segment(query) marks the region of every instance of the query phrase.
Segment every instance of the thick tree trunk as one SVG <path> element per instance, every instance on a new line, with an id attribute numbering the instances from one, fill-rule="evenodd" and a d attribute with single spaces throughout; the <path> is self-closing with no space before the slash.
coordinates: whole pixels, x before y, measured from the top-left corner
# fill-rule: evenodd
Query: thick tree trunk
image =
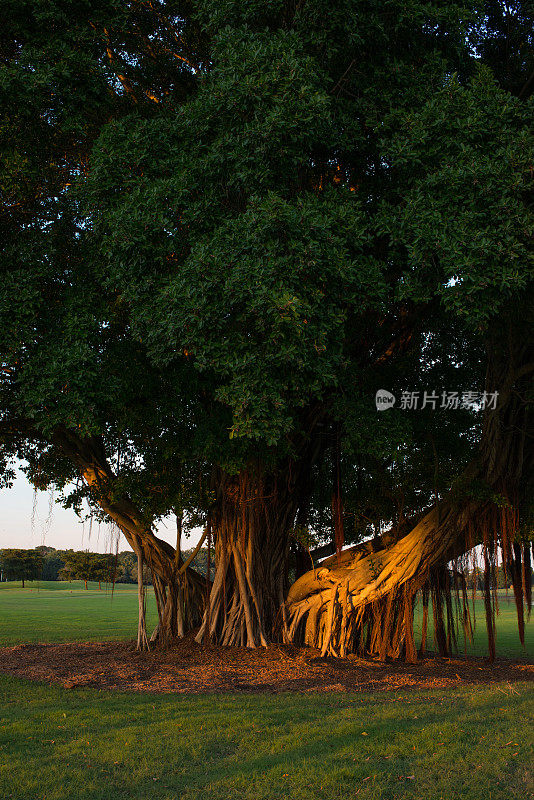
<path id="1" fill-rule="evenodd" d="M 158 612 L 158 625 L 150 640 L 167 644 L 177 637 L 200 625 L 204 608 L 204 595 L 205 581 L 192 567 L 182 565 L 180 552 L 154 534 L 149 523 L 126 495 L 113 496 L 115 477 L 108 463 L 100 441 L 93 438 L 81 439 L 72 431 L 62 430 L 55 433 L 54 441 L 77 466 L 101 507 L 117 525 L 134 551 L 139 554 L 152 572 Z"/>
<path id="2" fill-rule="evenodd" d="M 438 568 L 465 550 L 465 537 L 471 516 L 477 512 L 472 505 L 459 514 L 450 506 L 430 511 L 406 537 L 376 552 L 370 552 L 369 545 L 357 546 L 329 558 L 316 569 L 305 574 L 291 587 L 286 604 L 289 621 L 289 640 L 319 648 L 323 655 L 345 656 L 348 652 L 373 653 L 382 657 L 399 655 L 405 647 L 408 660 L 416 660 L 412 622 L 415 593 L 430 579 Z"/>
<path id="3" fill-rule="evenodd" d="M 372 553 L 368 543 L 333 556 L 295 582 L 287 597 L 286 607 L 289 623 L 288 640 L 320 648 L 322 655 L 344 656 L 349 651 L 364 652 L 382 657 L 403 655 L 412 662 L 417 656 L 413 634 L 413 610 L 415 595 L 421 590 L 432 596 L 435 641 L 440 653 L 448 653 L 455 642 L 455 628 L 451 597 L 453 588 L 447 563 L 481 543 L 486 563 L 485 595 L 490 657 L 495 653 L 492 589 L 496 560 L 496 549 L 499 544 L 514 585 L 520 636 L 523 641 L 523 596 L 530 602 L 530 596 L 523 588 L 530 559 L 530 546 L 514 542 L 523 503 L 528 500 L 534 469 L 534 434 L 528 397 L 534 370 L 532 346 L 524 342 L 513 351 L 515 359 L 508 352 L 497 358 L 493 349 L 488 372 L 488 391 L 500 391 L 497 410 L 486 413 L 478 459 L 467 468 L 457 489 L 426 514 L 410 533 Z M 462 620 L 466 629 L 471 626 L 464 584 L 461 603 Z"/>
<path id="4" fill-rule="evenodd" d="M 174 640 L 181 637 L 201 624 L 204 607 L 206 581 L 204 577 L 189 567 L 185 569 L 180 559 L 177 567 L 169 578 L 164 580 L 158 575 L 153 573 L 154 589 L 158 613 L 158 624 L 151 637 L 151 641 L 156 641 L 164 645 L 169 645 Z"/>
<path id="5" fill-rule="evenodd" d="M 210 518 L 215 540 L 215 574 L 209 600 L 197 641 L 204 641 L 208 633 L 212 642 L 223 645 L 239 645 L 249 647 L 266 646 L 269 642 L 283 639 L 285 626 L 283 611 L 287 581 L 290 532 L 294 526 L 299 499 L 299 481 L 295 469 L 281 471 L 276 475 L 265 476 L 257 473 L 251 468 L 234 477 L 221 475 L 217 489 L 217 499 Z"/>

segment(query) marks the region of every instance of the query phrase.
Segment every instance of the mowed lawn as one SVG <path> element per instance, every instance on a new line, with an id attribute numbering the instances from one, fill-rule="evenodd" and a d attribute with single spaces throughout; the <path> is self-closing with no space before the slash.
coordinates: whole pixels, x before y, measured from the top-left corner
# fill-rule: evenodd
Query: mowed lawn
<path id="1" fill-rule="evenodd" d="M 61 582 L 27 582 L 23 590 L 20 582 L 0 582 L 0 646 L 38 642 L 94 641 L 135 638 L 137 631 L 137 617 L 138 611 L 137 586 L 130 584 L 116 584 L 113 591 L 103 583 L 100 591 L 97 583 L 89 582 L 86 591 L 83 581 Z M 147 621 L 149 629 L 156 624 L 157 616 L 154 595 L 150 588 L 147 597 Z"/>
<path id="2" fill-rule="evenodd" d="M 525 800 L 533 795 L 533 696 L 525 684 L 465 688 L 447 692 L 351 694 L 201 696 L 128 694 L 83 689 L 65 690 L 3 676 L 0 680 L 0 797 L 11 800 L 117 800 L 127 798 L 158 800 L 239 800 L 353 800 L 407 798 L 435 800 Z"/>
<path id="3" fill-rule="evenodd" d="M 523 800 L 534 795 L 534 692 L 528 683 L 469 686 L 451 690 L 263 695 L 181 695 L 130 694 L 92 689 L 63 689 L 0 674 L 0 798 L 7 800 L 118 800 L 125 798 L 160 800 L 353 800 L 405 800 Z M 113 597 L 93 583 L 87 592 L 79 582 L 27 586 L 0 584 L 0 643 L 63 641 L 133 638 L 136 628 L 137 600 L 135 586 L 116 586 Z M 509 642 L 507 655 L 532 656 L 532 622 L 528 623 L 528 654 L 518 645 L 514 608 L 502 605 L 498 634 L 502 643 Z M 483 615 L 478 622 L 483 652 Z M 156 618 L 151 597 L 150 614 Z"/>
<path id="4" fill-rule="evenodd" d="M 20 582 L 0 582 L 0 646 L 33 642 L 98 641 L 135 638 L 137 629 L 137 586 L 130 584 L 116 584 L 113 592 L 103 584 L 100 591 L 97 583 L 89 582 L 87 591 L 82 581 L 71 582 L 30 582 L 22 590 Z M 519 642 L 515 604 L 512 595 L 499 592 L 500 613 L 497 617 L 497 652 L 500 657 L 534 659 L 534 615 L 526 624 L 525 649 Z M 482 656 L 487 655 L 487 640 L 483 602 L 479 596 L 475 601 L 476 626 L 473 644 L 467 642 L 467 654 Z M 148 592 L 148 630 L 155 626 L 157 619 L 155 601 L 151 588 Z M 420 614 L 417 608 L 415 626 L 417 643 L 420 639 Z M 459 651 L 464 652 L 463 634 L 460 634 Z M 432 649 L 432 628 L 429 630 L 428 647 Z"/>

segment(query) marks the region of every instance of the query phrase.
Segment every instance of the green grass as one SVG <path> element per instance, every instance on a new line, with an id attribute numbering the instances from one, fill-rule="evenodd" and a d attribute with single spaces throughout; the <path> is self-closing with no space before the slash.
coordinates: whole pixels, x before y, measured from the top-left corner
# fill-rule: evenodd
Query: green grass
<path id="1" fill-rule="evenodd" d="M 81 581 L 53 582 L 27 583 L 23 590 L 19 582 L 0 583 L 0 647 L 29 642 L 90 641 L 135 638 L 137 626 L 137 586 L 129 584 L 116 584 L 113 596 L 110 589 L 99 591 L 97 583 L 90 583 L 87 591 Z M 515 605 L 512 595 L 500 594 L 500 613 L 497 619 L 497 651 L 499 656 L 513 658 L 534 658 L 534 616 L 526 625 L 526 645 L 524 651 L 519 641 Z M 487 640 L 483 604 L 480 598 L 475 602 L 477 621 L 473 645 L 468 644 L 467 654 L 483 656 L 487 654 Z M 148 597 L 148 629 L 156 624 L 156 612 L 154 596 L 150 589 Z M 416 641 L 419 641 L 420 613 L 416 612 Z M 432 636 L 430 631 L 428 647 L 432 648 Z M 463 636 L 459 647 L 463 653 Z"/>
<path id="2" fill-rule="evenodd" d="M 512 592 L 499 591 L 498 597 L 499 613 L 496 617 L 496 641 L 497 655 L 504 658 L 533 660 L 534 656 L 534 614 L 529 621 L 525 611 L 525 647 L 523 648 L 519 639 L 516 607 Z M 464 643 L 463 631 L 461 629 L 458 641 L 459 653 L 477 656 L 486 656 L 488 652 L 488 645 L 484 605 L 483 601 L 479 595 L 474 604 L 476 619 L 473 642 Z M 420 608 L 416 606 L 415 622 L 414 627 L 417 644 L 420 640 L 421 614 Z M 428 638 L 428 648 L 433 649 L 432 631 L 434 627 L 430 623 Z M 430 619 L 433 614 L 430 608 Z"/>
<path id="3" fill-rule="evenodd" d="M 71 691 L 0 676 L 0 797 L 11 800 L 120 800 L 124 798 L 159 800 L 238 800 L 287 800 L 401 798 L 488 800 L 524 800 L 534 792 L 532 772 L 533 712 L 532 694 L 525 684 L 459 689 L 445 693 L 277 695 L 232 696 L 135 695 L 83 689 Z"/>
<path id="4" fill-rule="evenodd" d="M 39 642 L 90 641 L 132 638 L 136 635 L 138 606 L 136 584 L 116 584 L 113 593 L 102 584 L 102 590 L 98 590 L 98 583 L 89 582 L 87 591 L 82 581 L 56 582 L 27 583 L 23 590 L 19 582 L 0 583 L 0 647 L 22 643 Z M 147 617 L 148 627 L 156 624 L 156 608 L 153 594 L 150 590 L 148 596 Z"/>
<path id="5" fill-rule="evenodd" d="M 132 694 L 84 689 L 67 690 L 0 675 L 0 798 L 7 800 L 120 800 L 126 798 L 161 800 L 239 800 L 339 800 L 410 799 L 523 800 L 534 793 L 533 777 L 527 766 L 532 760 L 534 703 L 528 684 L 482 686 L 421 693 L 239 695 L 201 696 Z M 80 582 L 31 585 L 0 584 L 0 644 L 132 638 L 136 630 L 137 598 L 135 585 L 117 585 L 113 596 L 92 583 L 87 591 Z M 510 655 L 520 656 L 513 604 L 502 603 L 498 634 L 500 646 Z M 474 651 L 486 652 L 482 608 Z M 533 622 L 527 624 L 528 650 L 533 653 Z M 156 621 L 153 596 L 149 602 L 150 623 Z"/>

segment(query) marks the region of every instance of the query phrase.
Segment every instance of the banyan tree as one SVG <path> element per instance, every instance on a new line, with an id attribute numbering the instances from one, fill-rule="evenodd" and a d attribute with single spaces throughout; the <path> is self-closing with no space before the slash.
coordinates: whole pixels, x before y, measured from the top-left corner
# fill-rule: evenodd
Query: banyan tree
<path id="1" fill-rule="evenodd" d="M 486 564 L 486 615 L 493 652 L 493 572 L 501 560 L 513 584 L 522 631 L 524 599 L 530 602 L 533 335 L 532 200 L 532 16 L 526 3 L 507 10 L 498 3 L 395 2 L 372 7 L 357 0 L 252 3 L 233 0 L 214 2 L 133 1 L 59 10 L 45 2 L 21 3 L 1 38 L 1 337 L 0 424 L 4 481 L 9 484 L 13 459 L 21 459 L 34 486 L 63 488 L 65 503 L 79 509 L 82 500 L 117 525 L 153 576 L 160 623 L 152 637 L 165 643 L 194 629 L 198 640 L 255 647 L 274 640 L 307 643 L 335 655 L 356 651 L 414 659 L 413 608 L 421 598 L 425 631 L 431 606 L 437 649 L 446 653 L 454 643 L 457 596 L 460 622 L 470 625 L 461 561 L 473 547 Z M 213 581 L 202 578 L 182 556 L 183 526 L 198 523 L 214 565 Z M 402 393 L 446 395 L 454 389 L 496 399 L 460 407 L 401 407 Z M 171 514 L 178 522 L 173 546 L 157 536 L 156 523 Z M 309 551 L 312 534 L 331 546 L 332 556 L 319 563 Z M 396 407 L 378 413 L 374 396 L 380 388 L 396 395 Z"/>
<path id="2" fill-rule="evenodd" d="M 447 569 L 447 565 L 477 547 L 481 549 L 485 569 L 484 590 L 490 657 L 495 658 L 495 613 L 496 565 L 501 557 L 514 593 L 518 617 L 519 635 L 524 645 L 524 602 L 531 608 L 531 543 L 528 532 L 532 517 L 532 494 L 534 470 L 534 430 L 531 401 L 534 370 L 534 337 L 516 341 L 507 325 L 504 331 L 510 338 L 490 356 L 486 387 L 499 395 L 497 409 L 486 412 L 480 439 L 472 460 L 447 494 L 404 530 L 389 529 L 387 535 L 347 549 L 325 560 L 297 580 L 290 589 L 286 604 L 289 640 L 320 648 L 322 653 L 343 656 L 349 652 L 374 653 L 383 658 L 402 655 L 413 661 L 417 656 L 413 625 L 415 599 L 419 592 L 423 605 L 423 636 L 420 646 L 424 652 L 428 620 L 428 607 L 431 600 L 435 641 L 440 653 L 446 655 L 453 651 L 459 621 L 470 637 L 472 629 L 465 574 Z M 525 319 L 534 324 L 533 305 Z M 459 619 L 453 608 L 453 600 L 458 602 Z M 511 353 L 507 347 L 511 342 L 516 346 Z"/>

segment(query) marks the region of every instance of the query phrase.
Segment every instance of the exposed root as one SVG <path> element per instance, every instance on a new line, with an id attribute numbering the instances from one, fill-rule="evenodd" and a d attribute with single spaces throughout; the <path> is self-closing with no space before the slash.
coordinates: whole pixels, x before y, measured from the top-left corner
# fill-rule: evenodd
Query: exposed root
<path id="1" fill-rule="evenodd" d="M 493 548 L 484 543 L 482 531 L 491 513 L 491 505 L 466 507 L 459 515 L 450 504 L 447 510 L 434 508 L 406 537 L 376 553 L 369 554 L 366 548 L 355 547 L 325 561 L 319 568 L 304 575 L 292 586 L 285 605 L 289 622 L 287 641 L 319 648 L 322 655 L 343 656 L 350 652 L 378 656 L 382 659 L 403 657 L 410 662 L 416 661 L 418 652 L 413 629 L 414 604 L 419 593 L 423 602 L 423 625 L 419 651 L 424 654 L 427 639 L 429 599 L 432 604 L 435 647 L 442 656 L 450 654 L 458 648 L 457 631 L 463 630 L 465 642 L 472 638 L 472 622 L 464 574 L 449 570 L 446 565 L 474 545 L 481 543 L 486 561 L 484 593 L 491 659 L 495 658 L 495 609 L 496 561 Z M 524 637 L 523 598 L 529 599 L 529 595 L 521 589 L 531 547 L 514 547 L 514 559 L 511 573 L 518 605 L 520 637 Z M 469 539 L 473 534 L 470 518 L 475 511 L 481 524 L 479 542 Z"/>
<path id="2" fill-rule="evenodd" d="M 212 523 L 215 536 L 215 557 L 216 569 L 209 600 L 209 620 L 206 612 L 197 637 L 198 642 L 204 641 L 209 626 L 209 638 L 215 644 L 244 646 L 248 648 L 266 647 L 270 641 L 282 639 L 285 617 L 280 612 L 286 590 L 289 549 L 289 531 L 293 526 L 297 508 L 296 494 L 293 483 L 285 473 L 264 478 L 252 472 L 245 471 L 236 477 L 224 476 L 220 481 L 217 502 L 212 515 Z"/>

